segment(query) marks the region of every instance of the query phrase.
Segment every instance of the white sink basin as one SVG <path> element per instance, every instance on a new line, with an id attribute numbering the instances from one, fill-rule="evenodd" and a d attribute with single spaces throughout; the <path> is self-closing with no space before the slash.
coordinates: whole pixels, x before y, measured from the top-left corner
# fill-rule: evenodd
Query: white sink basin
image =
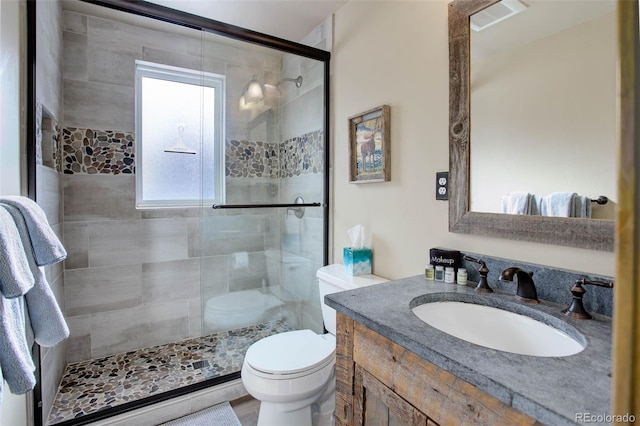
<path id="1" fill-rule="evenodd" d="M 426 323 L 439 330 L 466 341 L 482 346 L 494 349 L 518 354 L 542 357 L 560 357 L 573 355 L 582 351 L 586 347 L 563 331 L 526 316 L 493 307 L 456 301 L 437 301 L 422 304 L 412 308 L 413 313 Z"/>

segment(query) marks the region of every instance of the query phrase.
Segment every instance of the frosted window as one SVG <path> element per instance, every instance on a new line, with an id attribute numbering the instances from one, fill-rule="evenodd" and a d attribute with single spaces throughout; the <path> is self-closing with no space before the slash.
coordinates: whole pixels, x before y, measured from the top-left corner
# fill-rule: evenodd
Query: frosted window
<path id="1" fill-rule="evenodd" d="M 137 119 L 136 124 L 136 155 L 137 159 L 136 176 L 136 190 L 137 208 L 182 206 L 196 206 L 223 201 L 223 185 L 224 171 L 222 157 L 222 118 L 223 80 L 221 76 L 189 70 L 140 62 L 137 63 L 136 94 Z"/>

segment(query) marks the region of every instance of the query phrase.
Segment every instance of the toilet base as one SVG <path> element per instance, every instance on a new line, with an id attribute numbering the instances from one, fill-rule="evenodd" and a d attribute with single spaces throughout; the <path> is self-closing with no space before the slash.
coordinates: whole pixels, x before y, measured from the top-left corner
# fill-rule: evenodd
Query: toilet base
<path id="1" fill-rule="evenodd" d="M 261 402 L 257 426 L 274 426 L 278 425 L 285 426 L 312 426 L 311 406 L 307 406 L 297 410 L 285 412 L 280 409 L 280 404 Z"/>
<path id="2" fill-rule="evenodd" d="M 320 407 L 315 404 L 310 406 L 306 406 L 296 410 L 286 412 L 282 410 L 282 404 L 265 402 L 261 402 L 257 426 L 332 426 L 334 423 L 333 419 L 335 400 L 327 401 Z"/>

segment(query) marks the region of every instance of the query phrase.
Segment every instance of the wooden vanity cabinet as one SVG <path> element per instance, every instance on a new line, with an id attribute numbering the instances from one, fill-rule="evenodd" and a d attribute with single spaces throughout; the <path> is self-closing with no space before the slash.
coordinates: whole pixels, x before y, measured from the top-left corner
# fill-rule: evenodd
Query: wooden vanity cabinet
<path id="1" fill-rule="evenodd" d="M 540 423 L 469 384 L 344 315 L 337 313 L 336 378 L 336 425 L 342 426 L 353 425 L 359 426 L 416 425 L 535 425 Z"/>

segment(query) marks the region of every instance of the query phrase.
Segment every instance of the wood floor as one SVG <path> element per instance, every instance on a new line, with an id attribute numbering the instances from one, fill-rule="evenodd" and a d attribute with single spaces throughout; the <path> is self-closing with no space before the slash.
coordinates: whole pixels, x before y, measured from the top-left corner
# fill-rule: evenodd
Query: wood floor
<path id="1" fill-rule="evenodd" d="M 257 425 L 260 402 L 249 395 L 244 397 L 230 402 L 230 403 L 242 425 L 243 426 L 255 426 Z"/>

